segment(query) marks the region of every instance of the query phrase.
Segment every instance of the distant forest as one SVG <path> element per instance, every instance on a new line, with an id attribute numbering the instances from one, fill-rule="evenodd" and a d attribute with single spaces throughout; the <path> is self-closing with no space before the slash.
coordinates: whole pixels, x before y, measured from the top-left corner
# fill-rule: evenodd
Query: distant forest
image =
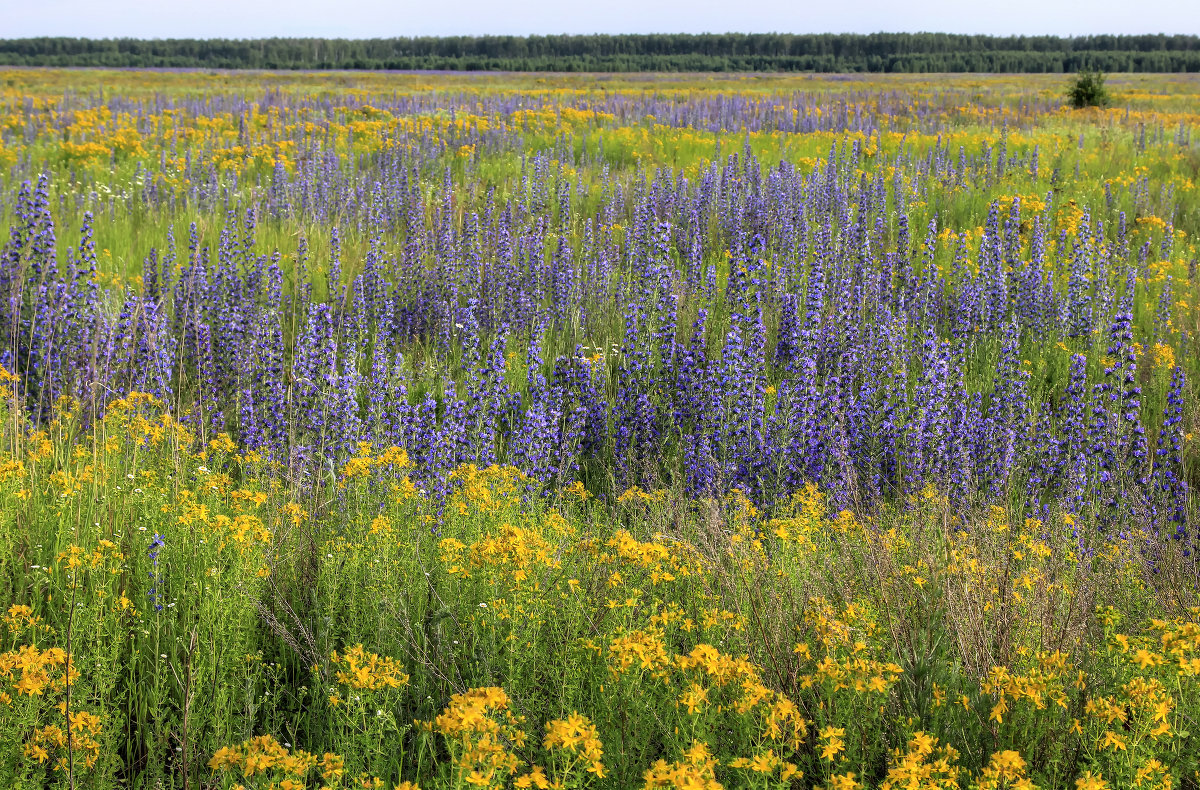
<path id="1" fill-rule="evenodd" d="M 821 72 L 1072 72 L 1087 68 L 1113 72 L 1200 72 L 1200 35 L 1108 35 L 1073 37 L 879 33 L 868 35 L 836 34 L 705 34 L 506 36 L 351 39 L 285 38 L 240 40 L 28 38 L 0 40 L 0 65 L 167 68 L 264 69 L 452 70 L 658 72 L 816 71 Z"/>

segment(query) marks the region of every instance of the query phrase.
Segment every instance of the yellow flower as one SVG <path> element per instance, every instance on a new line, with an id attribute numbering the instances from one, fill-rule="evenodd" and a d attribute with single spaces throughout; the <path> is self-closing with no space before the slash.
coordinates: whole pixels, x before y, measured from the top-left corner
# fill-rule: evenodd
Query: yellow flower
<path id="1" fill-rule="evenodd" d="M 1138 664 L 1140 669 L 1147 669 L 1163 663 L 1163 658 L 1156 653 L 1140 648 L 1134 652 L 1134 661 Z"/>
<path id="2" fill-rule="evenodd" d="M 1126 742 L 1124 738 L 1108 729 L 1098 743 L 1098 748 L 1102 750 L 1111 748 L 1115 751 L 1126 751 Z"/>
<path id="3" fill-rule="evenodd" d="M 552 786 L 545 774 L 544 769 L 540 766 L 534 765 L 529 773 L 518 778 L 514 783 L 514 787 L 524 790 L 535 787 L 539 790 L 546 790 Z"/>
<path id="4" fill-rule="evenodd" d="M 1009 711 L 1007 700 L 1003 695 L 1000 700 L 994 705 L 989 716 L 989 720 L 993 720 L 999 723 L 1003 723 L 1003 715 Z"/>
<path id="5" fill-rule="evenodd" d="M 830 783 L 826 786 L 826 790 L 861 790 L 864 786 L 856 780 L 856 774 L 852 772 L 841 774 L 837 774 L 830 777 Z"/>
<path id="6" fill-rule="evenodd" d="M 749 768 L 753 771 L 760 773 L 769 773 L 773 771 L 777 759 L 773 753 L 769 751 L 766 753 L 761 753 L 754 756 L 750 762 Z"/>
<path id="7" fill-rule="evenodd" d="M 936 739 L 924 732 L 918 730 L 913 736 L 909 745 L 911 750 L 923 754 L 928 754 L 932 752 Z"/>
<path id="8" fill-rule="evenodd" d="M 845 744 L 841 739 L 845 734 L 845 728 L 826 727 L 820 731 L 821 738 L 827 742 L 820 747 L 820 755 L 821 759 L 833 761 L 837 754 L 845 750 Z"/>

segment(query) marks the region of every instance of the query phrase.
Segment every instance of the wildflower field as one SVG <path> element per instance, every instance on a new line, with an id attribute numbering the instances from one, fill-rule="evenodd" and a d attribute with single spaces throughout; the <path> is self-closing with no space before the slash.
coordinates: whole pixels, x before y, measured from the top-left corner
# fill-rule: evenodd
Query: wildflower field
<path id="1" fill-rule="evenodd" d="M 317 788 L 827 788 L 831 790 L 1200 788 L 1200 246 L 1200 75 L 1114 75 L 1108 109 L 1068 110 L 1063 77 L 134 72 L 11 70 L 0 77 L 0 402 L 0 788 L 312 789 Z"/>

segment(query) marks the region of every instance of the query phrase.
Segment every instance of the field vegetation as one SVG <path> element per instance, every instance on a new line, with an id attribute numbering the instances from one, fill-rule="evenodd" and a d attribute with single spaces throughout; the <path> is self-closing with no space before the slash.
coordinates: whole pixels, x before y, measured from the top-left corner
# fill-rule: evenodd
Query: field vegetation
<path id="1" fill-rule="evenodd" d="M 1197 580 L 1200 330 L 1200 80 L 1186 75 L 1109 75 L 1109 106 L 1071 109 L 1066 78 L 1046 76 L 522 75 L 0 71 L 0 334 L 0 786 L 19 788 L 827 788 L 831 790 L 1200 787 L 1200 602 Z"/>

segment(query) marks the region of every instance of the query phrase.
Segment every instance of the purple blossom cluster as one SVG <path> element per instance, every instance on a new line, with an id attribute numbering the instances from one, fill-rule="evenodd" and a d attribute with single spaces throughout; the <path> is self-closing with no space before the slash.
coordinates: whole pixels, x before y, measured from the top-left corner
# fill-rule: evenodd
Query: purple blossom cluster
<path id="1" fill-rule="evenodd" d="M 943 187 L 994 186 L 1008 174 L 1042 172 L 1039 148 L 1008 145 L 1008 128 L 1026 129 L 1059 107 L 1056 99 L 1032 94 L 1015 106 L 979 107 L 978 97 L 957 87 L 931 97 L 850 84 L 842 92 L 796 91 L 760 95 L 698 92 L 526 93 L 435 92 L 369 97 L 353 93 L 303 96 L 271 90 L 258 99 L 217 93 L 198 97 L 164 94 L 137 100 L 121 95 L 65 94 L 52 114 L 31 105 L 14 108 L 25 142 L 68 139 L 78 112 L 99 110 L 130 120 L 139 136 L 160 141 L 159 151 L 119 178 L 116 153 L 107 176 L 87 167 L 70 167 L 71 194 L 61 196 L 59 208 L 101 216 L 137 209 L 174 213 L 190 211 L 227 213 L 241 201 L 252 200 L 257 215 L 265 219 L 301 218 L 321 225 L 386 226 L 393 230 L 405 225 L 406 195 L 439 176 L 448 152 L 471 150 L 467 168 L 488 155 L 529 156 L 524 131 L 539 112 L 553 119 L 571 111 L 587 117 L 587 128 L 580 130 L 581 150 L 565 134 L 530 168 L 537 212 L 556 208 L 571 188 L 582 189 L 582 182 L 547 190 L 549 161 L 604 167 L 617 130 L 652 120 L 656 125 L 713 134 L 745 133 L 790 135 L 816 133 L 854 135 L 856 156 L 881 149 L 883 134 L 898 129 L 938 137 L 938 144 L 926 156 L 905 155 L 920 177 L 898 194 L 898 208 L 933 184 Z M 359 119 L 382 117 L 401 119 L 436 117 L 463 120 L 433 132 L 421 126 L 385 128 L 365 151 L 347 151 L 337 143 L 338 133 Z M 957 115 L 968 105 L 988 114 L 1000 129 L 1000 139 L 971 151 L 940 139 L 954 131 Z M 164 132 L 163 115 L 207 122 L 238 118 L 238 137 L 195 149 L 174 123 Z M 1139 214 L 1168 213 L 1173 188 L 1153 194 L 1146 176 L 1124 188 Z M 23 155 L 11 170 L 0 194 L 0 211 L 17 198 L 8 191 L 24 179 L 35 180 L 46 162 Z M 1178 147 L 1190 144 L 1183 123 L 1173 135 L 1166 127 L 1153 130 L 1152 144 Z M 250 162 L 254 145 L 291 152 L 270 165 Z M 1107 182 L 1104 195 L 1110 210 L 1123 195 Z M 252 118 L 269 118 L 264 128 L 256 128 Z"/>
<path id="2" fill-rule="evenodd" d="M 736 488 L 768 507 L 813 482 L 839 507 L 867 509 L 934 486 L 961 504 L 1011 503 L 1039 515 L 1063 511 L 1108 530 L 1135 522 L 1164 531 L 1191 552 L 1195 503 L 1181 448 L 1187 379 L 1183 364 L 1154 375 L 1134 337 L 1172 346 L 1177 360 L 1195 359 L 1194 337 L 1172 325 L 1172 294 L 1195 285 L 1169 282 L 1150 311 L 1138 295 L 1148 261 L 1171 251 L 1134 244 L 1123 215 L 1084 216 L 1072 233 L 1055 225 L 1052 193 L 1040 215 L 992 204 L 977 246 L 929 221 L 916 241 L 907 202 L 931 183 L 958 183 L 973 166 L 939 146 L 921 160 L 898 155 L 894 178 L 861 170 L 861 141 L 838 145 L 818 167 L 763 167 L 748 148 L 689 176 L 667 168 L 625 180 L 603 176 L 598 206 L 547 153 L 526 158 L 516 193 L 467 201 L 447 170 L 433 190 L 412 159 L 374 164 L 388 178 L 351 197 L 337 175 L 283 174 L 264 199 L 230 211 L 214 247 L 192 226 L 184 250 L 169 236 L 145 257 L 141 291 L 111 292 L 99 287 L 91 216 L 85 216 L 79 245 L 64 248 L 57 237 L 46 177 L 19 187 L 0 264 L 0 364 L 18 375 L 20 396 L 33 422 L 50 419 L 61 395 L 79 399 L 86 420 L 96 420 L 110 400 L 132 389 L 152 392 L 204 439 L 220 432 L 298 472 L 315 471 L 366 442 L 407 448 L 423 487 L 438 496 L 458 464 L 513 463 L 547 490 L 580 478 L 598 490 L 678 484 L 692 496 L 719 496 Z M 258 223 L 300 208 L 331 221 L 352 203 L 368 245 L 362 260 L 344 261 L 336 228 L 328 260 L 312 262 L 305 242 L 289 260 L 259 248 Z M 1040 356 L 1035 378 L 1030 351 L 1069 343 L 1075 353 L 1061 370 Z M 986 157 L 988 173 L 1023 165 L 1002 143 Z M 318 182 L 338 198 L 314 198 Z"/>

